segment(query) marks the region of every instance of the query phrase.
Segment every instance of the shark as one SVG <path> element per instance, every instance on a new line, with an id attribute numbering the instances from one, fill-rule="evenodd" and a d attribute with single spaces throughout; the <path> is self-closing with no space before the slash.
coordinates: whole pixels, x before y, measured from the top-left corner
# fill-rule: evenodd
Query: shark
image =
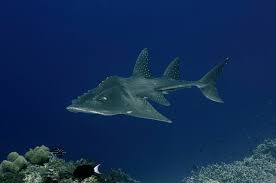
<path id="1" fill-rule="evenodd" d="M 153 77 L 149 65 L 148 49 L 144 48 L 139 54 L 131 76 L 129 77 L 111 76 L 102 81 L 96 88 L 92 89 L 72 100 L 72 104 L 67 107 L 68 112 L 98 114 L 107 116 L 116 115 L 126 115 L 134 117 L 149 119 L 164 122 L 171 123 L 171 120 L 159 112 L 152 106 L 152 102 L 165 106 L 171 106 L 170 102 L 164 96 L 177 90 L 195 87 L 199 88 L 203 95 L 214 102 L 223 103 L 223 101 L 219 95 L 216 86 L 217 80 L 223 71 L 224 67 L 228 62 L 229 58 L 227 58 L 222 62 L 217 64 L 208 72 L 198 80 L 192 81 L 182 80 L 180 76 L 180 60 L 178 56 L 171 62 L 165 70 L 162 76 L 158 77 Z"/>

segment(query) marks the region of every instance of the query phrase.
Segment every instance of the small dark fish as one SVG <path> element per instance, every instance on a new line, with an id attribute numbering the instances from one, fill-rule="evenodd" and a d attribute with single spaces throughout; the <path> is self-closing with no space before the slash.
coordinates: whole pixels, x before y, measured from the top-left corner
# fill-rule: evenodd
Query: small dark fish
<path id="1" fill-rule="evenodd" d="M 204 147 L 200 147 L 199 150 L 200 154 L 201 153 L 204 151 Z"/>
<path id="2" fill-rule="evenodd" d="M 93 176 L 91 175 L 102 174 L 99 172 L 99 168 L 100 164 L 99 164 L 95 166 L 88 164 L 82 164 L 84 165 L 77 166 L 73 173 L 74 177 L 77 178 L 82 179 L 82 180 L 86 178 Z"/>
<path id="3" fill-rule="evenodd" d="M 61 158 L 67 153 L 62 149 L 57 147 L 56 147 L 50 150 L 56 157 Z"/>

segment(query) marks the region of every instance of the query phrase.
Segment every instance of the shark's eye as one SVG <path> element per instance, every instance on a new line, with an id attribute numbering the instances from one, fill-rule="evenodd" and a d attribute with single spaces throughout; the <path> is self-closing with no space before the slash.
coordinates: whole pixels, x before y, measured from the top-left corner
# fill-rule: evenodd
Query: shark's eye
<path id="1" fill-rule="evenodd" d="M 107 99 L 107 97 L 103 96 L 105 97 L 101 97 L 96 100 L 102 101 L 106 101 Z"/>

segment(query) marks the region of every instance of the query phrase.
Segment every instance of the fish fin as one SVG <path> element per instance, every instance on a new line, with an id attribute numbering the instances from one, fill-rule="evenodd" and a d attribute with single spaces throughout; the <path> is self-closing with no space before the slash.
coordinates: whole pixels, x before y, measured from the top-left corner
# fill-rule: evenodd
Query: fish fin
<path id="1" fill-rule="evenodd" d="M 223 71 L 224 67 L 228 62 L 229 58 L 226 58 L 224 62 L 218 64 L 213 68 L 198 81 L 204 84 L 204 86 L 202 87 L 200 87 L 200 89 L 204 96 L 209 99 L 216 102 L 223 103 L 224 103 L 220 96 L 219 95 L 216 86 L 216 81 Z"/>
<path id="2" fill-rule="evenodd" d="M 142 118 L 149 119 L 166 122 L 171 123 L 172 121 L 166 117 L 164 116 L 160 113 L 145 99 L 137 97 L 135 97 L 134 101 L 130 107 L 130 110 L 125 113 L 127 115 Z"/>
<path id="3" fill-rule="evenodd" d="M 149 67 L 148 60 L 149 62 L 148 55 L 148 49 L 146 48 L 144 48 L 140 53 L 138 57 L 134 68 L 133 73 L 132 75 L 138 77 L 150 78 L 152 77 Z"/>
<path id="4" fill-rule="evenodd" d="M 224 103 L 224 102 L 219 95 L 216 87 L 214 86 L 216 85 L 208 85 L 200 89 L 204 96 L 209 99 L 216 102 L 220 103 Z"/>
<path id="5" fill-rule="evenodd" d="M 166 106 L 170 106 L 170 103 L 165 97 L 162 93 L 158 92 L 155 92 L 151 94 L 148 98 L 153 101 L 159 104 Z"/>
<path id="6" fill-rule="evenodd" d="M 99 175 L 101 174 L 99 170 L 99 168 L 101 164 L 99 164 L 94 167 L 94 172 Z"/>
<path id="7" fill-rule="evenodd" d="M 177 80 L 180 80 L 180 61 L 179 57 L 176 57 L 168 66 L 164 72 L 163 76 L 169 78 Z"/>

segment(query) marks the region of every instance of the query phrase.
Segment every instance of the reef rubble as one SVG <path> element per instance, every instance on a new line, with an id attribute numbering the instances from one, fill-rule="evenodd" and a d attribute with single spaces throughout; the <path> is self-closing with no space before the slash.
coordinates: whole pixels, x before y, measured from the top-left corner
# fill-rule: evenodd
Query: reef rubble
<path id="1" fill-rule="evenodd" d="M 66 161 L 63 159 L 56 156 L 50 151 L 48 147 L 42 145 L 29 150 L 24 156 L 19 154 L 16 152 L 12 152 L 8 154 L 7 159 L 2 161 L 0 165 L 0 182 L 3 183 L 140 183 L 132 178 L 127 174 L 120 169 L 116 170 L 112 170 L 106 174 L 98 174 L 95 172 L 93 172 L 93 167 L 97 165 L 93 162 L 83 159 L 76 161 Z"/>

